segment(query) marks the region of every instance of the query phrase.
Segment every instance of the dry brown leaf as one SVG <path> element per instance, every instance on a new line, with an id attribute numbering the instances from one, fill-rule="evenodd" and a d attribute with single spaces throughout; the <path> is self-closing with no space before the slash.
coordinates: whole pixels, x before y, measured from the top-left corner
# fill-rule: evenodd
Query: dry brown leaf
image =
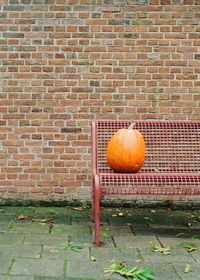
<path id="1" fill-rule="evenodd" d="M 84 211 L 84 208 L 82 207 L 75 207 L 71 209 L 74 209 L 72 210 L 80 211 Z"/>
<path id="2" fill-rule="evenodd" d="M 22 220 L 26 219 L 26 216 L 24 214 L 20 214 L 17 218 L 18 220 Z"/>

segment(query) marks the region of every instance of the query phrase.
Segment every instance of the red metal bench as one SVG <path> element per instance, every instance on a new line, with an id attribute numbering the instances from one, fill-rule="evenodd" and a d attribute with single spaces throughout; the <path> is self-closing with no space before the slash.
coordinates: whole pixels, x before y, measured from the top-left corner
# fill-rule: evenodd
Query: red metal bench
<path id="1" fill-rule="evenodd" d="M 146 155 L 145 164 L 138 173 L 125 173 L 121 174 L 113 172 L 108 166 L 106 156 L 106 151 L 108 142 L 112 135 L 120 128 L 127 128 L 132 123 L 129 121 L 102 121 L 92 122 L 92 150 L 93 172 L 92 207 L 93 218 L 95 225 L 95 243 L 100 246 L 100 201 L 102 197 L 109 196 L 116 196 L 134 198 L 138 199 L 143 198 L 147 199 L 158 198 L 164 200 L 200 199 L 200 122 L 191 122 L 185 121 L 180 122 L 160 121 L 140 121 L 136 122 L 136 128 L 143 134 L 146 145 Z"/>

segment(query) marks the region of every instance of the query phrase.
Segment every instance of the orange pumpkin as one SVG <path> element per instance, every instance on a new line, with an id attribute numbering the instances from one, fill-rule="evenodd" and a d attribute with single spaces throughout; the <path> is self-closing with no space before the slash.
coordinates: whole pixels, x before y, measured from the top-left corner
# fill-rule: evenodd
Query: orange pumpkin
<path id="1" fill-rule="evenodd" d="M 108 164 L 110 168 L 117 172 L 125 173 L 129 173 L 136 172 L 143 166 L 145 158 L 145 143 L 142 134 L 136 129 L 134 129 L 135 124 L 133 122 L 128 129 L 119 129 L 111 138 L 108 144 L 107 149 L 107 158 Z"/>

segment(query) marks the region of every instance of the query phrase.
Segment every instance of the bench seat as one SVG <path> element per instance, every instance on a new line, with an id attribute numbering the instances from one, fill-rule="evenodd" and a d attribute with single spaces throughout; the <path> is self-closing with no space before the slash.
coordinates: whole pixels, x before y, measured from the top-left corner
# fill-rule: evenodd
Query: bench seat
<path id="1" fill-rule="evenodd" d="M 108 174 L 101 173 L 99 176 L 99 183 L 101 187 L 101 196 L 117 195 L 121 195 L 123 198 L 123 195 L 136 195 L 140 197 L 145 196 L 164 196 L 162 197 L 174 196 L 178 199 L 180 199 L 184 196 L 193 196 L 200 195 L 200 174 L 184 173 L 166 173 L 162 174 L 156 173 L 147 173 L 125 174 Z M 178 198 L 179 194 L 182 197 Z"/>

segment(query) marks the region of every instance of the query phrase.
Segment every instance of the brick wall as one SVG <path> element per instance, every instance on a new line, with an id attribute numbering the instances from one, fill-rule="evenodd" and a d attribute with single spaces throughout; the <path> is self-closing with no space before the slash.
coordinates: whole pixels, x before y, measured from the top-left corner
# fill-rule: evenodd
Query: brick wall
<path id="1" fill-rule="evenodd" d="M 0 107 L 0 197 L 47 200 L 52 199 L 56 200 L 89 197 L 91 186 L 90 135 L 90 121 L 96 119 L 131 119 L 199 120 L 200 116 L 200 0 L 0 0 Z"/>

